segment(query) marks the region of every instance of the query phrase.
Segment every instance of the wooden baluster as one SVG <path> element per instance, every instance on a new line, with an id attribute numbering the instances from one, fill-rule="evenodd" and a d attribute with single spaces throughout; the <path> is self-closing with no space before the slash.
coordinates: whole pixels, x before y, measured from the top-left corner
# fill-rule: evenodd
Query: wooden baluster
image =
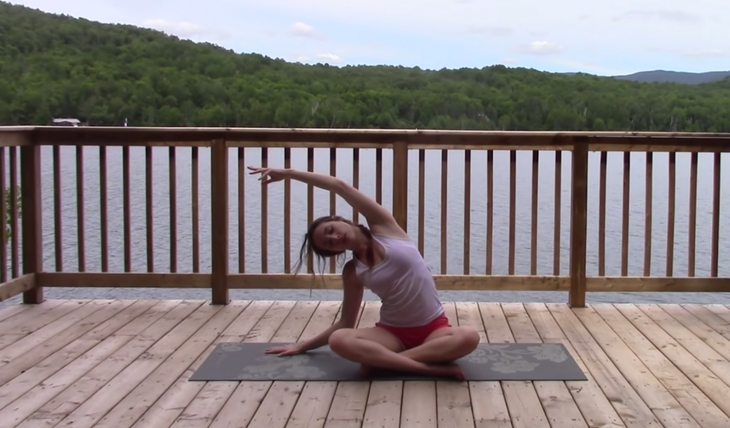
<path id="1" fill-rule="evenodd" d="M 403 230 L 407 231 L 408 203 L 408 142 L 398 142 L 393 144 L 393 188 L 392 197 L 393 213 L 396 220 Z"/>

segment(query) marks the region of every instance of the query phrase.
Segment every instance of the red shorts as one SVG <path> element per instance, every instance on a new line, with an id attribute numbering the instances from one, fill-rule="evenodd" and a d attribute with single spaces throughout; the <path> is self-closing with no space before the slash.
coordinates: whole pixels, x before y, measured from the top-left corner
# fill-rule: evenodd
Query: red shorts
<path id="1" fill-rule="evenodd" d="M 412 327 L 399 327 L 387 325 L 377 322 L 375 326 L 383 329 L 395 335 L 406 349 L 409 349 L 421 345 L 429 335 L 440 328 L 451 327 L 447 316 L 443 313 L 427 324 L 422 326 Z"/>

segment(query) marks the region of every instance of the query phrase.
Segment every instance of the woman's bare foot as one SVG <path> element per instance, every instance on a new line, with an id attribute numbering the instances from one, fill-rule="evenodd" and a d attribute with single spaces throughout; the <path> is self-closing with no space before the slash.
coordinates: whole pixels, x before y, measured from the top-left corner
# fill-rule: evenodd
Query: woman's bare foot
<path id="1" fill-rule="evenodd" d="M 363 378 L 369 378 L 372 373 L 374 369 L 375 368 L 362 364 L 361 363 L 358 375 Z"/>
<path id="2" fill-rule="evenodd" d="M 465 380 L 465 375 L 462 368 L 458 365 L 453 363 L 452 364 L 442 365 L 433 365 L 429 366 L 433 369 L 433 374 L 437 376 L 453 377 L 459 380 Z"/>
<path id="3" fill-rule="evenodd" d="M 437 364 L 429 365 L 429 370 L 431 375 L 455 378 L 459 380 L 465 380 L 465 375 L 461 367 L 456 364 L 452 363 L 450 364 Z M 361 364 L 358 373 L 359 376 L 363 378 L 368 378 L 374 375 L 379 371 L 384 371 L 384 369 Z"/>

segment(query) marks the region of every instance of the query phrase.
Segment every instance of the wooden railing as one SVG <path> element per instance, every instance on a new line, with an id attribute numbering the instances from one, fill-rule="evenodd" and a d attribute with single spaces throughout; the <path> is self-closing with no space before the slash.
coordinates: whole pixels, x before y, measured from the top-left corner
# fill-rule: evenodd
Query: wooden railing
<path id="1" fill-rule="evenodd" d="M 132 287 L 211 288 L 213 304 L 227 304 L 230 289 L 265 289 L 340 288 L 339 266 L 331 259 L 321 275 L 311 258 L 305 265 L 309 274 L 291 274 L 306 226 L 319 215 L 336 213 L 360 222 L 365 220 L 335 195 L 294 181 L 262 186 L 245 170 L 247 165 L 292 167 L 337 174 L 390 208 L 398 222 L 408 231 L 434 271 L 440 290 L 517 290 L 568 291 L 570 306 L 585 306 L 585 291 L 730 291 L 730 239 L 722 239 L 729 214 L 722 210 L 722 159 L 730 149 L 730 134 L 492 132 L 391 130 L 6 127 L 0 129 L 0 188 L 8 193 L 10 204 L 0 204 L 0 218 L 10 219 L 0 238 L 7 245 L 0 247 L 0 301 L 22 293 L 26 304 L 43 301 L 43 287 Z M 676 189 L 684 187 L 688 195 L 686 229 L 677 227 L 681 196 Z M 632 192 L 637 166 L 645 181 L 638 201 Z M 618 208 L 610 191 L 612 182 L 623 183 Z M 704 191 L 697 182 L 708 173 L 712 182 Z M 698 230 L 709 237 L 698 251 Z M 688 183 L 676 176 L 688 164 Z M 676 256 L 683 251 L 687 269 L 681 269 Z M 610 166 L 615 158 L 620 169 L 612 173 Z M 452 178 L 461 179 L 462 186 L 451 185 Z M 426 185 L 439 179 L 440 189 Z M 633 238 L 641 241 L 638 249 L 631 246 Z M 662 214 L 655 213 L 656 205 L 664 206 Z M 708 201 L 700 211 L 698 200 Z M 686 237 L 683 248 L 677 238 Z"/>

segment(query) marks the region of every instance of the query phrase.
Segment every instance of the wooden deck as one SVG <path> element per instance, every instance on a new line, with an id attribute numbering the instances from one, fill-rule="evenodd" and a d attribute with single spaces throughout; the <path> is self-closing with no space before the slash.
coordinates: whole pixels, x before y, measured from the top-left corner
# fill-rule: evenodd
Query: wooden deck
<path id="1" fill-rule="evenodd" d="M 486 342 L 563 342 L 588 374 L 589 382 L 341 382 L 187 382 L 187 378 L 219 341 L 292 341 L 315 334 L 336 319 L 339 302 L 237 301 L 223 308 L 200 301 L 53 301 L 36 306 L 12 306 L 0 311 L 0 425 L 4 427 L 110 427 L 362 427 L 622 427 L 730 427 L 730 308 L 720 305 L 597 305 L 572 310 L 563 304 L 448 303 L 449 316 L 458 323 L 477 326 Z M 359 324 L 371 325 L 377 317 L 378 303 L 367 303 Z"/>

